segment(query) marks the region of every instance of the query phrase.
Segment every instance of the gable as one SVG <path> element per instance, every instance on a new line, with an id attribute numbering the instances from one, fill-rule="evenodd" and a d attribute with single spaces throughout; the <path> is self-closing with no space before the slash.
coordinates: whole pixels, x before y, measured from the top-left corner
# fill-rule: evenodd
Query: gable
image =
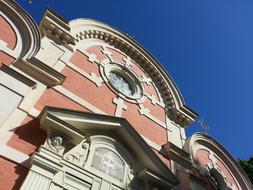
<path id="1" fill-rule="evenodd" d="M 141 137 L 125 119 L 101 115 L 63 109 L 48 107 L 42 111 L 40 118 L 40 126 L 48 132 L 48 139 L 58 136 L 62 136 L 62 143 L 67 142 L 71 142 L 75 147 L 86 139 L 85 142 L 89 142 L 91 147 L 97 147 L 95 142 L 102 142 L 101 138 L 106 142 L 103 146 L 105 149 L 111 146 L 120 147 L 122 153 L 120 157 L 129 162 L 131 167 L 133 166 L 135 171 L 134 172 L 139 180 L 148 180 L 154 184 L 161 185 L 161 187 L 171 188 L 178 183 L 178 181 L 168 168 L 157 156 Z M 123 155 L 128 151 L 128 157 Z M 64 149 L 59 149 L 58 152 L 64 151 Z M 111 142 L 111 145 L 109 146 L 107 142 Z M 52 142 L 52 139 L 49 141 Z"/>

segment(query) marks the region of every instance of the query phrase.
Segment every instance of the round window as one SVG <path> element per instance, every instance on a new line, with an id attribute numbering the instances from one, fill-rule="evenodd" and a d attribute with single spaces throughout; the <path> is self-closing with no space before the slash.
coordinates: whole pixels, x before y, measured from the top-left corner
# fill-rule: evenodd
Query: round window
<path id="1" fill-rule="evenodd" d="M 140 99 L 143 93 L 143 88 L 140 82 L 136 76 L 130 71 L 126 68 L 125 68 L 120 65 L 116 63 L 109 63 L 104 66 L 104 72 L 108 82 L 111 87 L 117 92 L 121 94 L 125 97 L 131 99 Z"/>
<path id="2" fill-rule="evenodd" d="M 131 86 L 131 85 L 124 77 L 119 74 L 115 72 L 110 72 L 112 73 L 109 73 L 108 79 L 109 81 L 118 91 L 127 96 L 132 96 L 134 95 L 134 91 L 132 87 Z"/>

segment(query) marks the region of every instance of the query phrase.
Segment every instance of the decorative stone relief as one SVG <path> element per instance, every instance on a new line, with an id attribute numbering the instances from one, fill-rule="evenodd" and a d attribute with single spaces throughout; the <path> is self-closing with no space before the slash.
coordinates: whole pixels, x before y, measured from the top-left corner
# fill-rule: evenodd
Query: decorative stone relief
<path id="1" fill-rule="evenodd" d="M 88 144 L 87 140 L 82 141 L 80 144 L 79 144 L 73 148 L 64 155 L 64 159 L 65 159 L 73 163 L 74 164 L 78 165 L 82 167 L 83 167 L 85 163 L 88 156 L 89 148 L 89 142 Z"/>
<path id="2" fill-rule="evenodd" d="M 50 149 L 57 153 L 62 154 L 65 148 L 64 145 L 65 144 L 64 139 L 60 136 L 55 135 L 55 136 L 53 135 L 48 138 L 47 139 L 46 144 L 45 142 L 45 147 Z"/>

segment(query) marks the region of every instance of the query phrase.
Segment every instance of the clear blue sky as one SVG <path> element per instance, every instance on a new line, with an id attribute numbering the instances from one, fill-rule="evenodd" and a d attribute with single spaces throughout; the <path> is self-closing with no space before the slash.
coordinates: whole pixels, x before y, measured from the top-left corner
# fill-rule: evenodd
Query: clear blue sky
<path id="1" fill-rule="evenodd" d="M 160 61 L 166 68 L 177 84 L 188 106 L 198 113 L 211 128 L 208 134 L 223 144 L 234 157 L 247 159 L 249 156 L 253 156 L 253 129 L 252 122 L 253 114 L 252 110 L 253 100 L 253 0 L 145 0 L 127 0 L 123 1 L 117 0 L 96 1 L 80 0 L 36 0 L 30 5 L 24 0 L 16 0 L 39 22 L 47 6 L 50 7 L 68 20 L 81 17 L 96 19 L 109 24 L 131 35 Z M 197 124 L 190 126 L 187 130 L 187 134 L 189 135 L 197 131 L 203 131 Z"/>

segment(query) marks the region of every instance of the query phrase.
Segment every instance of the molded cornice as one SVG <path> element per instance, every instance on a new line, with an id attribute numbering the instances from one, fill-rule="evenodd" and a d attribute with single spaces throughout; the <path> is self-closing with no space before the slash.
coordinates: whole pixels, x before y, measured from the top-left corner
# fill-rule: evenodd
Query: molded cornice
<path id="1" fill-rule="evenodd" d="M 173 160 L 177 162 L 183 166 L 188 169 L 191 169 L 192 165 L 192 161 L 190 155 L 186 152 L 172 143 L 171 142 L 165 143 L 167 144 L 162 145 L 161 154 L 168 159 L 169 159 Z"/>
<path id="2" fill-rule="evenodd" d="M 9 17 L 15 26 L 18 30 L 19 34 L 23 38 L 18 40 L 22 40 L 22 49 L 20 54 L 18 58 L 20 59 L 23 58 L 29 58 L 34 56 L 38 51 L 40 47 L 40 41 L 41 37 L 39 29 L 36 23 L 29 14 L 22 9 L 14 0 L 0 0 L 1 11 Z"/>
<path id="3" fill-rule="evenodd" d="M 59 85 L 63 83 L 66 77 L 62 74 L 58 72 L 52 68 L 48 66 L 36 58 L 34 56 L 33 58 L 26 60 L 23 59 L 13 64 L 15 65 L 15 66 L 24 72 L 28 74 L 37 80 L 43 83 L 48 86 L 53 87 L 51 86 Z"/>
<path id="4" fill-rule="evenodd" d="M 32 89 L 36 87 L 36 83 L 28 78 L 24 76 L 18 72 L 14 70 L 8 66 L 3 64 L 0 64 L 0 70 L 6 73 L 20 81 L 21 81 L 28 86 L 32 88 Z"/>
<path id="5" fill-rule="evenodd" d="M 70 30 L 70 28 L 68 22 L 66 21 L 61 17 L 55 13 L 50 9 L 48 9 L 44 14 L 44 15 L 41 22 L 40 23 L 39 27 L 42 34 L 42 35 L 46 35 L 47 37 L 51 38 L 60 42 L 64 45 L 72 44 L 73 46 L 75 43 L 75 38 L 71 35 Z"/>

